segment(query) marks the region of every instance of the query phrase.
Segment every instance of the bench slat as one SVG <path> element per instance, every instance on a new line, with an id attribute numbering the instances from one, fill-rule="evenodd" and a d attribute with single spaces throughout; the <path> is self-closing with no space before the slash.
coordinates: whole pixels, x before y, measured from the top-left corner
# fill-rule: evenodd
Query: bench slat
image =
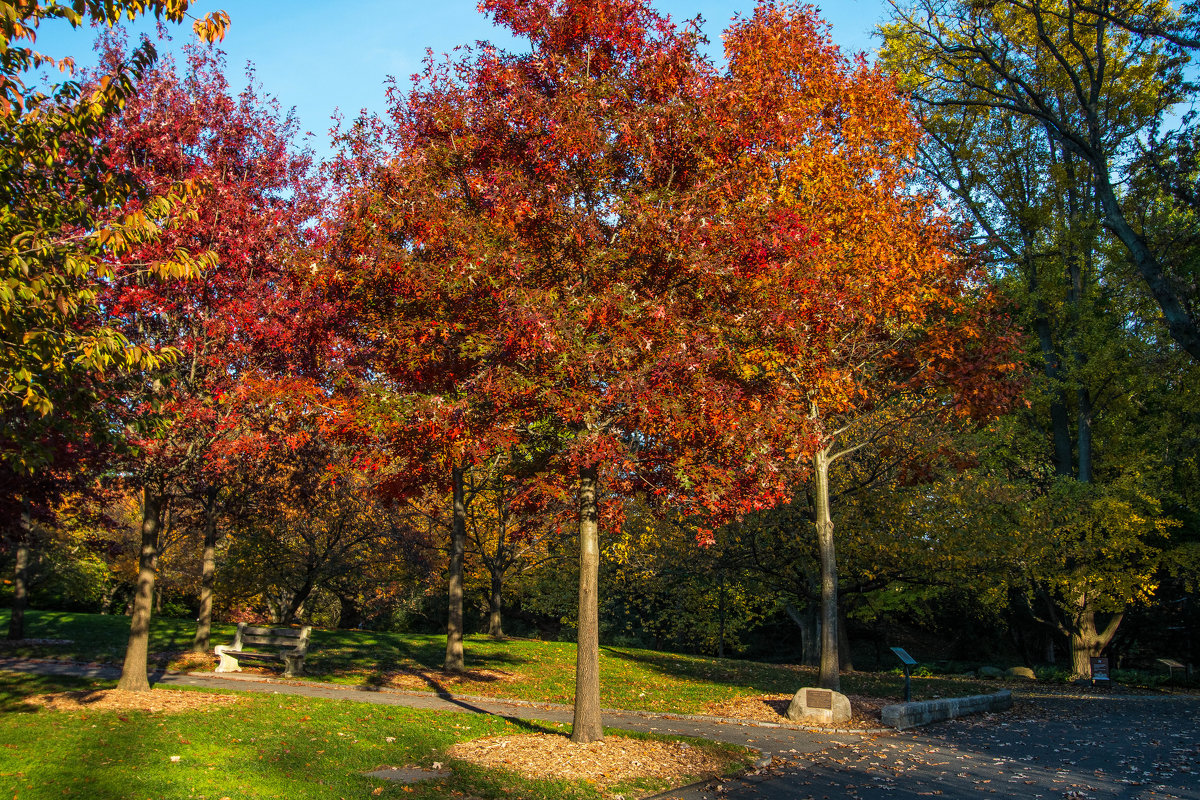
<path id="1" fill-rule="evenodd" d="M 282 636 L 294 638 L 303 638 L 303 629 L 259 627 L 245 626 L 243 629 L 243 635 L 260 636 L 269 635 Z"/>
<path id="2" fill-rule="evenodd" d="M 293 648 L 303 641 L 296 637 L 287 637 L 253 636 L 247 635 L 242 638 L 243 646 L 249 644 L 258 645 L 277 646 Z"/>
<path id="3" fill-rule="evenodd" d="M 224 653 L 239 659 L 252 659 L 284 661 L 284 657 L 279 654 L 252 652 L 254 651 L 239 651 L 225 650 Z"/>

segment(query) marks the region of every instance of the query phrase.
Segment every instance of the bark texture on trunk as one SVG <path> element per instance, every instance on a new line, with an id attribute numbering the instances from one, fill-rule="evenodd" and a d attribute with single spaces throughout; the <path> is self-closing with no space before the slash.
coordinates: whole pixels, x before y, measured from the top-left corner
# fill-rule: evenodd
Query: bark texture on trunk
<path id="1" fill-rule="evenodd" d="M 338 628 L 346 630 L 362 628 L 364 620 L 362 608 L 357 598 L 344 595 L 338 595 L 339 611 Z"/>
<path id="2" fill-rule="evenodd" d="M 213 595 L 215 580 L 215 557 L 217 537 L 216 491 L 210 490 L 206 499 L 201 579 L 197 628 L 192 648 L 194 653 L 206 653 L 210 647 Z"/>
<path id="3" fill-rule="evenodd" d="M 465 549 L 466 527 L 466 516 L 463 472 L 462 468 L 454 468 L 452 472 L 453 490 L 453 511 L 450 560 L 448 575 L 448 595 L 449 599 L 446 649 L 444 668 L 447 672 L 462 672 L 465 668 L 463 645 L 463 564 Z"/>
<path id="4" fill-rule="evenodd" d="M 820 657 L 820 627 L 819 610 L 816 604 L 809 599 L 803 611 L 799 611 L 791 602 L 787 603 L 785 610 L 789 616 L 797 626 L 801 633 L 802 663 L 806 666 L 818 666 Z"/>
<path id="5" fill-rule="evenodd" d="M 599 555 L 598 514 L 596 495 L 597 468 L 592 467 L 580 469 L 579 497 L 580 511 L 579 529 L 580 545 L 580 567 L 576 678 L 573 724 L 571 739 L 579 744 L 601 740 L 603 736 L 600 708 L 598 623 L 598 577 Z"/>
<path id="6" fill-rule="evenodd" d="M 1102 220 L 1104 225 L 1121 240 L 1130 254 L 1134 263 L 1159 306 L 1170 335 L 1194 359 L 1200 362 L 1200 332 L 1195 321 L 1187 311 L 1158 259 L 1151 251 L 1144 237 L 1134 230 L 1127 220 L 1109 176 L 1107 166 L 1096 158 L 1093 164 L 1096 174 L 1095 186 L 1104 214 Z"/>
<path id="7" fill-rule="evenodd" d="M 838 608 L 836 560 L 830 504 L 829 468 L 830 464 L 829 449 L 817 450 L 814 459 L 815 516 L 821 577 L 821 651 L 819 673 L 819 687 L 840 692 L 840 682 L 838 636 Z"/>
<path id="8" fill-rule="evenodd" d="M 7 635 L 8 640 L 20 640 L 25 638 L 24 618 L 28 602 L 28 574 L 31 544 L 33 532 L 32 516 L 27 498 L 22 498 L 18 535 L 16 546 L 13 586 L 13 595 L 9 627 Z"/>
<path id="9" fill-rule="evenodd" d="M 1123 618 L 1123 613 L 1114 614 L 1102 631 L 1097 629 L 1094 610 L 1088 608 L 1084 608 L 1077 613 L 1074 627 L 1070 633 L 1070 646 L 1072 658 L 1072 670 L 1075 678 L 1091 678 L 1091 658 L 1101 656 L 1115 634 Z"/>
<path id="10" fill-rule="evenodd" d="M 280 624 L 287 626 L 296 625 L 303 616 L 305 611 L 305 605 L 315 587 L 315 579 L 309 576 L 299 590 L 289 594 L 290 599 L 284 608 L 280 616 Z"/>
<path id="11" fill-rule="evenodd" d="M 130 633 L 121 676 L 116 689 L 128 691 L 148 691 L 150 687 L 147 674 L 148 664 L 148 642 L 156 575 L 161 519 L 165 504 L 164 498 L 149 488 L 144 493 L 138 580 L 133 606 Z"/>
<path id="12" fill-rule="evenodd" d="M 838 662 L 840 671 L 853 671 L 854 669 L 851 652 L 850 642 L 848 634 L 848 627 L 844 610 L 839 602 L 838 615 Z"/>
<path id="13" fill-rule="evenodd" d="M 504 638 L 502 626 L 502 592 L 503 584 L 500 576 L 492 574 L 489 599 L 488 627 L 487 632 L 490 637 L 498 639 Z"/>

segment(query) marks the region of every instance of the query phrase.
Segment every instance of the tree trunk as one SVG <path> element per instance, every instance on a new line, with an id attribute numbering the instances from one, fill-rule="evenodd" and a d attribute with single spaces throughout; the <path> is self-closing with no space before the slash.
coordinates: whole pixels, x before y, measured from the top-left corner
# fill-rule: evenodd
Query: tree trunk
<path id="1" fill-rule="evenodd" d="M 213 596 L 215 581 L 215 556 L 217 537 L 216 490 L 210 489 L 207 494 L 205 510 L 204 535 L 198 617 L 197 628 L 192 648 L 193 653 L 206 653 L 210 648 Z"/>
<path id="2" fill-rule="evenodd" d="M 576 682 L 572 736 L 573 742 L 586 743 L 601 740 L 603 736 L 600 708 L 598 623 L 598 577 L 599 555 L 598 514 L 596 495 L 597 468 L 580 468 L 579 502 L 580 506 L 579 534 L 580 542 L 580 563 Z"/>
<path id="3" fill-rule="evenodd" d="M 1091 162 L 1095 176 L 1094 185 L 1103 210 L 1102 222 L 1126 247 L 1134 263 L 1161 309 L 1169 334 L 1194 359 L 1200 362 L 1200 332 L 1195 321 L 1181 302 L 1171 280 L 1165 273 L 1158 259 L 1151 251 L 1146 241 L 1129 223 L 1121 207 L 1102 154 L 1081 154 Z"/>
<path id="4" fill-rule="evenodd" d="M 821 579 L 821 646 L 819 684 L 821 688 L 840 691 L 838 636 L 838 606 L 836 561 L 830 505 L 829 468 L 829 448 L 818 450 L 814 458 L 814 478 L 815 512 Z"/>
<path id="5" fill-rule="evenodd" d="M 362 609 L 356 598 L 339 594 L 337 598 L 339 603 L 339 611 L 338 628 L 346 630 L 351 629 L 360 629 L 364 623 Z"/>
<path id="6" fill-rule="evenodd" d="M 7 636 L 8 640 L 20 640 L 25 638 L 24 619 L 28 601 L 27 589 L 28 583 L 28 571 L 33 528 L 29 502 L 24 496 L 21 502 L 21 510 L 16 548 L 16 558 L 13 582 L 13 595 L 9 628 Z"/>
<path id="7" fill-rule="evenodd" d="M 854 667 L 852 659 L 850 644 L 848 636 L 848 627 L 844 611 L 839 604 L 838 615 L 838 662 L 840 671 L 853 671 Z"/>
<path id="8" fill-rule="evenodd" d="M 720 573 L 720 577 L 718 607 L 718 639 L 717 656 L 724 659 L 725 653 L 726 602 L 726 586 L 724 573 Z"/>
<path id="9" fill-rule="evenodd" d="M 314 590 L 314 579 L 309 578 L 299 591 L 289 593 L 290 598 L 283 610 L 279 622 L 280 624 L 289 626 L 297 624 L 298 620 L 303 617 L 305 604 Z"/>
<path id="10" fill-rule="evenodd" d="M 498 639 L 504 638 L 502 627 L 502 615 L 501 610 L 503 585 L 501 576 L 494 573 L 491 576 L 491 584 L 489 596 L 489 608 L 487 633 L 490 637 Z"/>
<path id="11" fill-rule="evenodd" d="M 142 529 L 137 587 L 133 605 L 130 633 L 121 676 L 116 689 L 127 691 L 148 691 L 150 687 L 148 679 L 148 642 L 156 575 L 161 518 L 165 504 L 164 498 L 148 488 L 144 492 Z"/>
<path id="12" fill-rule="evenodd" d="M 785 611 L 800 631 L 801 637 L 801 659 L 804 666 L 818 666 L 820 659 L 820 627 L 819 608 L 817 603 L 811 595 L 805 594 L 805 609 L 800 612 L 790 600 L 785 605 Z M 814 590 L 818 588 L 810 576 L 809 587 Z"/>
<path id="13" fill-rule="evenodd" d="M 807 666 L 818 666 L 820 662 L 821 645 L 819 608 L 816 603 L 809 600 L 801 616 L 797 621 L 801 631 L 802 645 L 802 656 L 803 664 Z"/>
<path id="14" fill-rule="evenodd" d="M 1103 631 L 1098 631 L 1096 627 L 1095 612 L 1090 608 L 1084 606 L 1077 611 L 1074 627 L 1070 633 L 1070 645 L 1072 660 L 1072 670 L 1075 678 L 1092 678 L 1090 658 L 1100 656 L 1113 638 L 1123 618 L 1123 613 L 1114 614 Z"/>
<path id="15" fill-rule="evenodd" d="M 448 595 L 449 599 L 446 649 L 444 668 L 446 672 L 462 672 L 465 668 L 463 645 L 463 564 L 465 548 L 466 526 L 466 516 L 463 473 L 461 468 L 455 467 L 452 471 L 453 493 L 453 512 L 450 561 L 448 575 Z"/>

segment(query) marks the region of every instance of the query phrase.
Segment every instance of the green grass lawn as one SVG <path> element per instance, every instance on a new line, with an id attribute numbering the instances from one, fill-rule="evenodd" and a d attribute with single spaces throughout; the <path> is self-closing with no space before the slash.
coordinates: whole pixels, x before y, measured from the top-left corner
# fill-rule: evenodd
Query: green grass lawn
<path id="1" fill-rule="evenodd" d="M 71 797 L 104 800 L 257 798 L 318 799 L 382 797 L 427 798 L 602 798 L 602 792 L 590 784 L 527 780 L 508 772 L 484 769 L 446 757 L 445 750 L 456 742 L 488 736 L 541 732 L 566 733 L 566 728 L 534 722 L 512 721 L 492 716 L 434 712 L 340 701 L 241 693 L 237 703 L 175 714 L 140 712 L 67 712 L 42 710 L 26 701 L 31 694 L 112 686 L 108 683 L 0 673 L 0 796 L 22 800 Z M 404 786 L 363 774 L 384 766 L 430 767 L 440 761 L 453 773 L 447 778 Z M 731 772 L 743 769 L 751 756 L 744 748 L 693 741 L 693 745 L 723 755 Z M 663 781 L 641 781 L 609 790 L 636 796 L 671 788 Z"/>
<path id="2" fill-rule="evenodd" d="M 348 684 L 389 685 L 466 694 L 566 703 L 573 702 L 575 644 L 515 639 L 495 641 L 483 636 L 468 636 L 465 643 L 466 663 L 472 679 L 452 681 L 438 671 L 444 655 L 445 636 L 361 631 L 314 631 L 305 670 L 307 678 Z M 603 707 L 683 713 L 702 713 L 707 704 L 749 695 L 790 693 L 818 682 L 815 668 L 666 653 L 621 647 L 601 647 L 601 686 Z M 27 617 L 27 635 L 32 638 L 71 639 L 72 645 L 4 647 L 0 654 L 121 663 L 128 634 L 128 617 L 33 611 Z M 903 676 L 889 673 L 848 673 L 841 678 L 843 693 L 900 699 L 903 691 Z M 913 699 L 958 696 L 994 691 L 994 684 L 950 677 L 913 678 Z M 165 655 L 189 649 L 194 630 L 194 621 L 157 618 L 152 623 L 151 652 Z M 213 643 L 231 643 L 236 625 L 214 625 Z M 0 626 L 7 626 L 7 613 L 0 613 Z M 397 685 L 397 673 L 408 672 Z"/>

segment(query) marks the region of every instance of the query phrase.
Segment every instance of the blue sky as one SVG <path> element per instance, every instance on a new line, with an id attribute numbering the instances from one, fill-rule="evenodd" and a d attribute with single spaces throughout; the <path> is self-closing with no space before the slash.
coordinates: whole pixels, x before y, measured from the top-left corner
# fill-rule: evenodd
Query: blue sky
<path id="1" fill-rule="evenodd" d="M 349 119 L 361 109 L 384 110 L 384 79 L 392 74 L 405 86 L 409 76 L 418 70 L 427 47 L 441 54 L 458 45 L 485 39 L 502 46 L 512 41 L 476 9 L 477 0 L 361 0 L 338 3 L 319 0 L 196 0 L 192 8 L 197 15 L 222 8 L 230 14 L 233 23 L 222 48 L 227 52 L 231 84 L 236 89 L 246 85 L 242 74 L 246 63 L 251 60 L 266 91 L 277 98 L 285 109 L 295 108 L 303 129 L 315 133 L 311 145 L 323 156 L 332 113 L 338 108 Z M 832 0 L 816 4 L 831 25 L 835 41 L 848 50 L 870 50 L 874 45 L 869 34 L 885 13 L 886 0 Z M 735 14 L 752 12 L 754 0 L 656 0 L 655 7 L 680 21 L 702 14 L 715 57 L 720 56 L 720 32 Z M 40 31 L 36 49 L 54 56 L 73 55 L 80 64 L 88 63 L 93 32 L 48 24 Z M 181 42 L 189 32 L 184 29 L 176 36 Z"/>

